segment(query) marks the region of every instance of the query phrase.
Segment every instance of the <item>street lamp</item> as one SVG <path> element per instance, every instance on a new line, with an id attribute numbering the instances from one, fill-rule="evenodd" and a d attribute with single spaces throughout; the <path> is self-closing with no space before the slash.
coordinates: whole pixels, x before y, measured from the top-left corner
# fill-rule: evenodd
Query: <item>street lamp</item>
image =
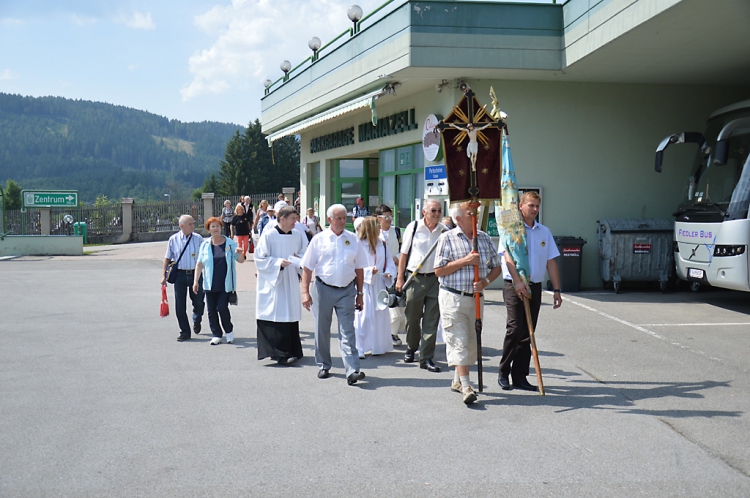
<path id="1" fill-rule="evenodd" d="M 348 17 L 353 23 L 353 29 L 352 34 L 356 34 L 359 30 L 358 26 L 358 22 L 362 19 L 363 15 L 363 10 L 359 6 L 355 4 L 350 7 L 347 12 Z"/>
<path id="2" fill-rule="evenodd" d="M 288 81 L 288 74 L 291 69 L 291 64 L 288 60 L 284 60 L 280 65 L 280 69 L 284 72 L 284 81 Z"/>
<path id="3" fill-rule="evenodd" d="M 168 198 L 168 203 L 171 203 L 171 197 L 170 193 L 165 193 L 164 196 Z"/>
<path id="4" fill-rule="evenodd" d="M 321 46 L 321 40 L 317 37 L 313 37 L 309 40 L 308 45 L 308 47 L 312 50 L 313 54 L 312 58 L 312 62 L 315 62 L 317 59 L 317 53 Z"/>

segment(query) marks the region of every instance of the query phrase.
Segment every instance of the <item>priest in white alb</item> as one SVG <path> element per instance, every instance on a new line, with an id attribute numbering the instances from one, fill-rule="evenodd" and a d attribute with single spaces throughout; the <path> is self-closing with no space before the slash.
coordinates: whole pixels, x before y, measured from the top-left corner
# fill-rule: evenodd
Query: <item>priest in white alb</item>
<path id="1" fill-rule="evenodd" d="M 301 294 L 298 270 L 301 257 L 307 248 L 308 242 L 306 236 L 293 228 L 296 220 L 294 207 L 284 206 L 275 214 L 278 222 L 275 226 L 264 230 L 255 249 L 254 258 L 257 269 L 257 289 L 256 312 L 258 360 L 268 358 L 281 364 L 290 364 L 300 359 L 303 355 L 299 331 L 299 322 L 301 318 Z"/>

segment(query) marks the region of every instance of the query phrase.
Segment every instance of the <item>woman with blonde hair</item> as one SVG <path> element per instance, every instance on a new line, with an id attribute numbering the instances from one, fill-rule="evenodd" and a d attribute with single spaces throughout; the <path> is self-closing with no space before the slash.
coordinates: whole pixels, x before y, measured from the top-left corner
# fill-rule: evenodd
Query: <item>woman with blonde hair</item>
<path id="1" fill-rule="evenodd" d="M 377 218 L 370 216 L 362 219 L 358 232 L 361 244 L 365 245 L 365 252 L 367 256 L 367 265 L 364 269 L 363 308 L 355 312 L 355 330 L 357 349 L 362 359 L 365 352 L 370 351 L 374 356 L 394 350 L 390 330 L 390 317 L 388 309 L 377 310 L 377 296 L 380 291 L 385 290 L 393 284 L 393 279 L 397 272 L 396 266 L 384 239 L 381 235 Z"/>

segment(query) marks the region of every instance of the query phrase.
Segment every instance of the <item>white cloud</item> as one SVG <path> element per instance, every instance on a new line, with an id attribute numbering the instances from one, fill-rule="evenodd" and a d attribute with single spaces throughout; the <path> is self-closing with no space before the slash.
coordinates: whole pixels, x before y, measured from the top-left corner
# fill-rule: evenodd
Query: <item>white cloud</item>
<path id="1" fill-rule="evenodd" d="M 24 24 L 24 23 L 21 19 L 13 18 L 4 18 L 0 19 L 0 26 L 20 26 Z"/>
<path id="2" fill-rule="evenodd" d="M 131 71 L 129 72 L 135 71 L 138 67 L 139 66 L 135 64 L 131 64 L 127 66 L 128 71 Z"/>
<path id="3" fill-rule="evenodd" d="M 90 17 L 82 16 L 75 14 L 71 15 L 71 19 L 73 23 L 79 26 L 83 26 L 97 23 L 98 19 L 94 17 Z"/>
<path id="4" fill-rule="evenodd" d="M 5 69 L 1 71 L 0 72 L 0 81 L 7 80 L 13 80 L 18 78 L 18 74 L 13 71 L 9 69 Z"/>
<path id="5" fill-rule="evenodd" d="M 150 12 L 144 14 L 135 10 L 132 14 L 127 15 L 125 14 L 121 15 L 119 21 L 129 27 L 135 29 L 152 30 L 156 28 L 156 25 L 153 21 Z"/>
<path id="6" fill-rule="evenodd" d="M 231 5 L 215 7 L 201 15 L 195 17 L 195 23 L 198 28 L 215 38 L 213 45 L 194 54 L 188 61 L 192 80 L 180 90 L 184 102 L 205 94 L 217 94 L 231 89 L 262 88 L 262 81 L 268 78 L 274 80 L 282 75 L 278 65 L 286 58 L 295 66 L 311 54 L 307 44 L 311 37 L 318 36 L 324 44 L 352 25 L 346 14 L 353 0 L 320 0 L 313 2 L 306 0 L 233 0 Z M 383 0 L 363 0 L 358 3 L 366 14 L 381 4 Z"/>

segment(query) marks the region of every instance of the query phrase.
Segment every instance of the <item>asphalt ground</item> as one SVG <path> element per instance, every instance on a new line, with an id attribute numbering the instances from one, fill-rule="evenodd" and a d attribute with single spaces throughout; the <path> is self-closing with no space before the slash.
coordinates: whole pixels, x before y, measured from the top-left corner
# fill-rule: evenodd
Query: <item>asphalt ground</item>
<path id="1" fill-rule="evenodd" d="M 254 263 L 239 265 L 239 306 L 231 308 L 236 344 L 209 347 L 210 333 L 204 316 L 204 334 L 180 344 L 175 316 L 159 318 L 161 261 L 166 242 L 90 248 L 83 257 L 26 257 L 0 261 L 0 496 L 449 496 L 750 496 L 750 378 L 747 359 L 750 352 L 750 295 L 725 291 L 661 293 L 647 289 L 566 294 L 562 308 L 553 311 L 551 295 L 545 294 L 536 336 L 547 394 L 500 390 L 496 382 L 506 316 L 500 290 L 488 291 L 484 326 L 484 392 L 470 408 L 449 388 L 453 373 L 446 369 L 444 345 L 438 345 L 436 360 L 444 372 L 436 374 L 402 362 L 404 349 L 361 361 L 366 380 L 347 387 L 335 340 L 333 377 L 320 381 L 313 359 L 313 320 L 304 310 L 301 326 L 305 358 L 290 368 L 257 359 L 254 319 Z"/>

